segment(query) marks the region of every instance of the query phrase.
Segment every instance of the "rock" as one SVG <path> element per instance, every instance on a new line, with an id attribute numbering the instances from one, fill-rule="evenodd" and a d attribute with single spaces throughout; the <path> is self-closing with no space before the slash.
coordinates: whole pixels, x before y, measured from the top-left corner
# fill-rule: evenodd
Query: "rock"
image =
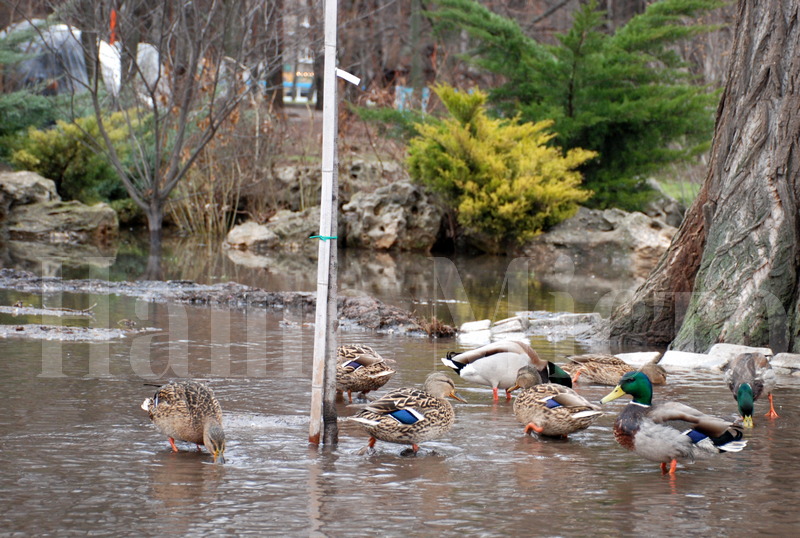
<path id="1" fill-rule="evenodd" d="M 301 212 L 286 210 L 278 211 L 265 225 L 249 221 L 236 226 L 229 232 L 222 246 L 231 250 L 248 251 L 258 254 L 279 250 L 296 252 L 302 250 L 317 249 L 317 239 L 310 239 L 310 236 L 317 235 L 319 228 L 320 211 L 319 207 L 313 207 Z M 229 255 L 235 261 L 239 260 L 245 264 L 261 263 L 255 259 Z"/>
<path id="2" fill-rule="evenodd" d="M 524 333 L 529 326 L 529 320 L 525 317 L 517 316 L 497 321 L 491 326 L 490 331 L 493 337 L 509 333 Z"/>
<path id="3" fill-rule="evenodd" d="M 491 326 L 491 321 L 487 319 L 471 322 L 466 322 L 461 325 L 459 329 L 460 333 L 466 333 L 478 331 L 489 330 Z"/>
<path id="4" fill-rule="evenodd" d="M 270 198 L 278 205 L 294 211 L 300 211 L 302 207 L 318 206 L 320 201 L 321 169 L 319 165 L 312 166 L 308 165 L 288 165 L 276 167 L 272 177 L 272 190 Z M 260 191 L 251 195 L 255 197 L 263 196 L 264 192 Z"/>
<path id="5" fill-rule="evenodd" d="M 34 172 L 21 171 L 19 172 L 0 172 L 0 202 L 4 207 L 51 201 L 60 199 L 53 181 L 45 178 Z"/>
<path id="6" fill-rule="evenodd" d="M 345 245 L 352 247 L 360 247 L 377 249 L 418 250 L 428 253 L 437 241 L 444 211 L 432 201 L 422 188 L 407 181 L 400 181 L 371 193 L 359 192 L 354 195 L 350 202 L 342 207 L 342 219 L 345 230 Z"/>
<path id="7" fill-rule="evenodd" d="M 244 250 L 259 253 L 275 248 L 280 243 L 280 239 L 277 234 L 266 226 L 252 221 L 248 221 L 232 228 L 227 235 L 223 247 L 242 251 Z"/>
<path id="8" fill-rule="evenodd" d="M 310 207 L 320 204 L 321 169 L 319 165 L 303 165 L 291 164 L 276 166 L 271 179 L 273 185 L 270 199 L 279 205 L 295 211 L 300 211 L 302 207 Z M 339 189 L 339 206 L 350 202 L 353 196 L 358 193 L 374 191 L 376 185 L 381 186 L 394 182 L 408 179 L 407 173 L 401 162 L 356 158 L 348 162 L 340 162 L 338 179 Z M 263 196 L 263 191 L 244 194 L 247 197 Z"/>
<path id="9" fill-rule="evenodd" d="M 350 202 L 356 193 L 367 192 L 375 189 L 375 186 L 384 186 L 409 179 L 406 169 L 400 162 L 388 160 L 369 160 L 361 158 L 356 158 L 347 163 L 340 163 L 339 178 L 339 185 L 340 203 L 345 204 Z"/>
<path id="10" fill-rule="evenodd" d="M 621 353 L 614 355 L 633 367 L 640 368 L 644 365 L 649 363 L 661 356 L 661 352 L 655 351 L 650 352 L 641 352 Z"/>
<path id="11" fill-rule="evenodd" d="M 655 197 L 647 205 L 644 211 L 646 215 L 660 220 L 667 224 L 676 228 L 680 226 L 686 211 L 686 207 L 677 200 L 665 193 L 660 184 L 653 178 L 649 178 L 646 183 L 651 188 L 656 192 Z"/>
<path id="12" fill-rule="evenodd" d="M 721 359 L 712 357 L 706 354 L 693 353 L 673 350 L 669 350 L 664 355 L 658 364 L 663 367 L 669 372 L 676 370 L 690 370 L 694 369 L 709 370 L 720 370 L 723 363 Z"/>
<path id="13" fill-rule="evenodd" d="M 7 228 L 10 239 L 24 241 L 43 241 L 53 243 L 104 243 L 118 236 L 118 221 L 116 212 L 107 204 L 100 203 L 89 206 L 77 201 L 69 201 L 65 202 L 55 200 L 18 206 L 9 213 L 7 221 Z"/>
<path id="14" fill-rule="evenodd" d="M 558 336 L 562 338 L 569 336 L 573 336 L 590 331 L 597 324 L 601 323 L 602 319 L 599 313 L 558 313 L 554 314 L 528 313 L 529 325 L 528 334 L 544 335 L 549 337 Z"/>
<path id="15" fill-rule="evenodd" d="M 769 361 L 772 367 L 776 372 L 786 374 L 792 374 L 800 372 L 800 354 L 790 353 L 778 353 Z"/>
<path id="16" fill-rule="evenodd" d="M 320 213 L 320 206 L 315 206 L 299 212 L 284 210 L 279 211 L 264 225 L 279 238 L 276 247 L 283 250 L 298 251 L 313 249 L 315 252 L 318 248 L 318 239 L 310 239 L 310 237 L 319 233 Z"/>
<path id="17" fill-rule="evenodd" d="M 479 347 L 492 341 L 491 331 L 488 329 L 481 330 L 466 332 L 465 333 L 459 332 L 457 335 L 457 340 L 460 345 L 467 347 Z"/>
<path id="18" fill-rule="evenodd" d="M 573 277 L 573 273 L 564 274 L 565 258 L 571 262 L 575 272 L 579 270 L 580 274 L 615 281 L 624 278 L 643 281 L 668 247 L 677 229 L 638 212 L 628 213 L 617 209 L 595 210 L 580 208 L 576 215 L 522 246 L 523 254 L 532 259 L 534 269 L 539 277 L 553 276 L 557 280 Z"/>
<path id="19" fill-rule="evenodd" d="M 773 352 L 770 348 L 760 347 L 752 347 L 748 346 L 724 343 L 717 343 L 710 348 L 707 353 L 709 357 L 719 363 L 719 369 L 723 369 L 733 358 L 743 353 L 752 353 L 756 352 L 764 354 L 768 358 L 773 356 Z"/>

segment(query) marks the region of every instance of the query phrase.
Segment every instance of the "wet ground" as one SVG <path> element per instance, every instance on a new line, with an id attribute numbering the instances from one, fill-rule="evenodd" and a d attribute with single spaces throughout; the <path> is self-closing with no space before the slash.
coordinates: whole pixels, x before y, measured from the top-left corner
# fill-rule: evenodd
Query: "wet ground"
<path id="1" fill-rule="evenodd" d="M 563 441 L 524 436 L 506 401 L 492 402 L 490 389 L 470 385 L 452 375 L 466 404 L 455 403 L 457 422 L 448 435 L 424 444 L 416 457 L 401 457 L 402 446 L 378 442 L 374 451 L 358 456 L 368 437 L 357 425 L 343 419 L 357 411 L 360 404 L 339 404 L 340 429 L 338 446 L 316 449 L 307 445 L 314 316 L 250 307 L 238 309 L 152 301 L 148 298 L 86 293 L 47 294 L 46 304 L 80 310 L 96 303 L 94 324 L 110 326 L 125 318 L 157 330 L 98 343 L 0 339 L 0 394 L 4 395 L 0 421 L 2 534 L 169 534 L 195 535 L 213 533 L 305 536 L 500 536 L 504 535 L 573 536 L 791 535 L 800 523 L 795 507 L 800 497 L 793 485 L 800 477 L 798 438 L 800 395 L 796 378 L 780 376 L 775 398 L 780 419 L 763 420 L 766 403 L 757 402 L 756 428 L 746 434 L 750 444 L 744 451 L 680 466 L 675 476 L 662 476 L 658 466 L 623 450 L 614 440 L 610 428 L 623 400 L 607 404 L 608 413 L 587 430 Z M 138 406 L 155 388 L 144 384 L 187 377 L 208 381 L 223 406 L 228 443 L 225 465 L 213 464 L 208 453 L 185 443 L 176 455 Z M 339 342 L 365 343 L 397 362 L 398 372 L 385 388 L 420 385 L 430 370 L 445 370 L 438 358 L 460 345 L 453 339 L 432 339 L 354 329 L 340 332 Z M 656 397 L 672 398 L 722 416 L 733 416 L 736 407 L 719 373 L 674 373 L 666 386 L 656 388 Z M 567 355 L 588 351 L 580 342 L 533 339 L 532 344 L 548 359 L 560 361 Z M 0 304 L 42 303 L 43 294 L 2 290 Z M 578 385 L 579 392 L 596 401 L 609 391 L 609 387 Z M 492 287 L 497 275 L 487 272 L 481 281 L 466 286 Z M 43 322 L 0 314 L 2 324 Z M 540 304 L 550 301 L 545 288 Z"/>

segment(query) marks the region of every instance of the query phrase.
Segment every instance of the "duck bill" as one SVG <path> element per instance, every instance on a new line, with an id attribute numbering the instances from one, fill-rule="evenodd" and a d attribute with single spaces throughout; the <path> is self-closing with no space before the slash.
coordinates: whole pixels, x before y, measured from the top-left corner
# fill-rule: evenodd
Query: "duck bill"
<path id="1" fill-rule="evenodd" d="M 753 420 L 752 416 L 744 416 L 743 419 L 743 427 L 746 428 L 753 428 L 754 426 Z"/>
<path id="2" fill-rule="evenodd" d="M 604 404 L 614 400 L 626 394 L 618 384 L 611 392 L 601 399 L 601 403 Z"/>
<path id="3" fill-rule="evenodd" d="M 520 385 L 516 384 L 515 385 L 507 389 L 507 392 L 510 393 L 520 388 Z"/>
<path id="4" fill-rule="evenodd" d="M 454 399 L 463 403 L 467 403 L 466 400 L 465 400 L 456 393 L 453 390 L 448 396 Z"/>
<path id="5" fill-rule="evenodd" d="M 213 453 L 212 454 L 213 458 L 213 462 L 216 463 L 224 464 L 225 460 L 224 456 L 222 452 L 215 452 Z"/>

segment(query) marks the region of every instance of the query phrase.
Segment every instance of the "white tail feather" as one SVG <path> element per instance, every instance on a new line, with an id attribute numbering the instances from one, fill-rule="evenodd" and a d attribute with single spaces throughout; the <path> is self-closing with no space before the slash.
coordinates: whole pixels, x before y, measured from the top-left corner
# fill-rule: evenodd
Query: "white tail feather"
<path id="1" fill-rule="evenodd" d="M 596 416 L 603 415 L 603 411 L 591 410 L 585 410 L 587 411 L 583 411 L 573 414 L 572 417 L 575 418 L 580 418 Z"/>
<path id="2" fill-rule="evenodd" d="M 378 426 L 380 422 L 376 421 L 367 419 L 360 417 L 349 417 L 349 420 L 361 423 L 366 425 L 373 426 Z"/>
<path id="3" fill-rule="evenodd" d="M 717 447 L 720 451 L 731 452 L 740 452 L 745 448 L 747 444 L 747 440 L 742 440 L 738 441 L 732 441 L 723 445 Z"/>

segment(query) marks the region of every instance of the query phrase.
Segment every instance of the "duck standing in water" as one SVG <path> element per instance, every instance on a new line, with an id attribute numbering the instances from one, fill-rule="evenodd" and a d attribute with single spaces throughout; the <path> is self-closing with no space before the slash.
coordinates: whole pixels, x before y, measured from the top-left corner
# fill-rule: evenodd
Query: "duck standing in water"
<path id="1" fill-rule="evenodd" d="M 498 389 L 506 389 L 506 400 L 511 400 L 511 394 L 508 389 L 516 384 L 517 373 L 521 367 L 531 364 L 536 368 L 545 384 L 551 381 L 571 388 L 572 384 L 570 376 L 554 363 L 541 359 L 536 351 L 528 343 L 508 340 L 491 343 L 478 348 L 458 353 L 452 352 L 448 353 L 446 358 L 441 358 L 442 363 L 451 368 L 464 379 L 474 383 L 488 386 L 492 388 L 494 401 L 498 401 Z"/>
<path id="2" fill-rule="evenodd" d="M 708 415 L 681 403 L 671 401 L 652 405 L 652 384 L 647 376 L 639 371 L 624 373 L 615 389 L 600 401 L 605 404 L 628 393 L 634 398 L 623 410 L 616 420 L 613 429 L 615 438 L 620 445 L 651 461 L 659 462 L 663 473 L 674 474 L 677 461 L 693 461 L 698 457 L 728 452 L 740 452 L 746 445 L 746 441 L 741 440 L 743 432 L 740 426 L 716 417 Z M 667 423 L 685 422 L 686 428 L 678 429 Z"/>
<path id="3" fill-rule="evenodd" d="M 737 403 L 739 413 L 743 416 L 743 427 L 753 428 L 753 419 L 754 403 L 765 391 L 768 396 L 770 407 L 769 411 L 765 416 L 771 418 L 779 417 L 774 408 L 772 392 L 776 384 L 776 376 L 766 356 L 758 352 L 740 354 L 729 363 L 725 372 L 725 380 Z"/>
<path id="4" fill-rule="evenodd" d="M 198 451 L 202 443 L 213 456 L 214 462 L 224 463 L 225 436 L 222 424 L 222 409 L 212 390 L 203 383 L 192 381 L 171 382 L 159 388 L 154 397 L 145 399 L 141 406 L 148 413 L 153 424 L 167 437 L 174 452 L 179 452 L 174 441 L 176 439 L 197 444 Z"/>
<path id="5" fill-rule="evenodd" d="M 541 384 L 541 375 L 532 365 L 526 365 L 519 369 L 515 386 L 508 390 L 522 389 L 514 401 L 513 411 L 518 421 L 525 425 L 524 434 L 535 432 L 540 435 L 555 437 L 566 437 L 572 433 L 586 429 L 603 414 L 599 406 L 591 403 L 572 389 L 556 383 Z"/>
<path id="6" fill-rule="evenodd" d="M 464 402 L 455 392 L 455 385 L 447 375 L 441 372 L 435 372 L 428 375 L 422 390 L 414 388 L 400 388 L 392 391 L 370 404 L 350 419 L 360 424 L 370 436 L 368 444 L 361 453 L 373 447 L 377 440 L 401 444 L 409 444 L 414 455 L 419 449 L 419 443 L 439 437 L 450 430 L 455 420 L 455 414 L 452 405 L 445 399 L 449 397 Z"/>
<path id="7" fill-rule="evenodd" d="M 397 372 L 388 365 L 386 360 L 371 347 L 364 345 L 352 344 L 339 346 L 337 350 L 337 363 L 336 376 L 337 392 L 347 392 L 350 404 L 352 401 L 352 392 L 359 392 L 365 399 L 368 392 L 380 389 Z"/>

